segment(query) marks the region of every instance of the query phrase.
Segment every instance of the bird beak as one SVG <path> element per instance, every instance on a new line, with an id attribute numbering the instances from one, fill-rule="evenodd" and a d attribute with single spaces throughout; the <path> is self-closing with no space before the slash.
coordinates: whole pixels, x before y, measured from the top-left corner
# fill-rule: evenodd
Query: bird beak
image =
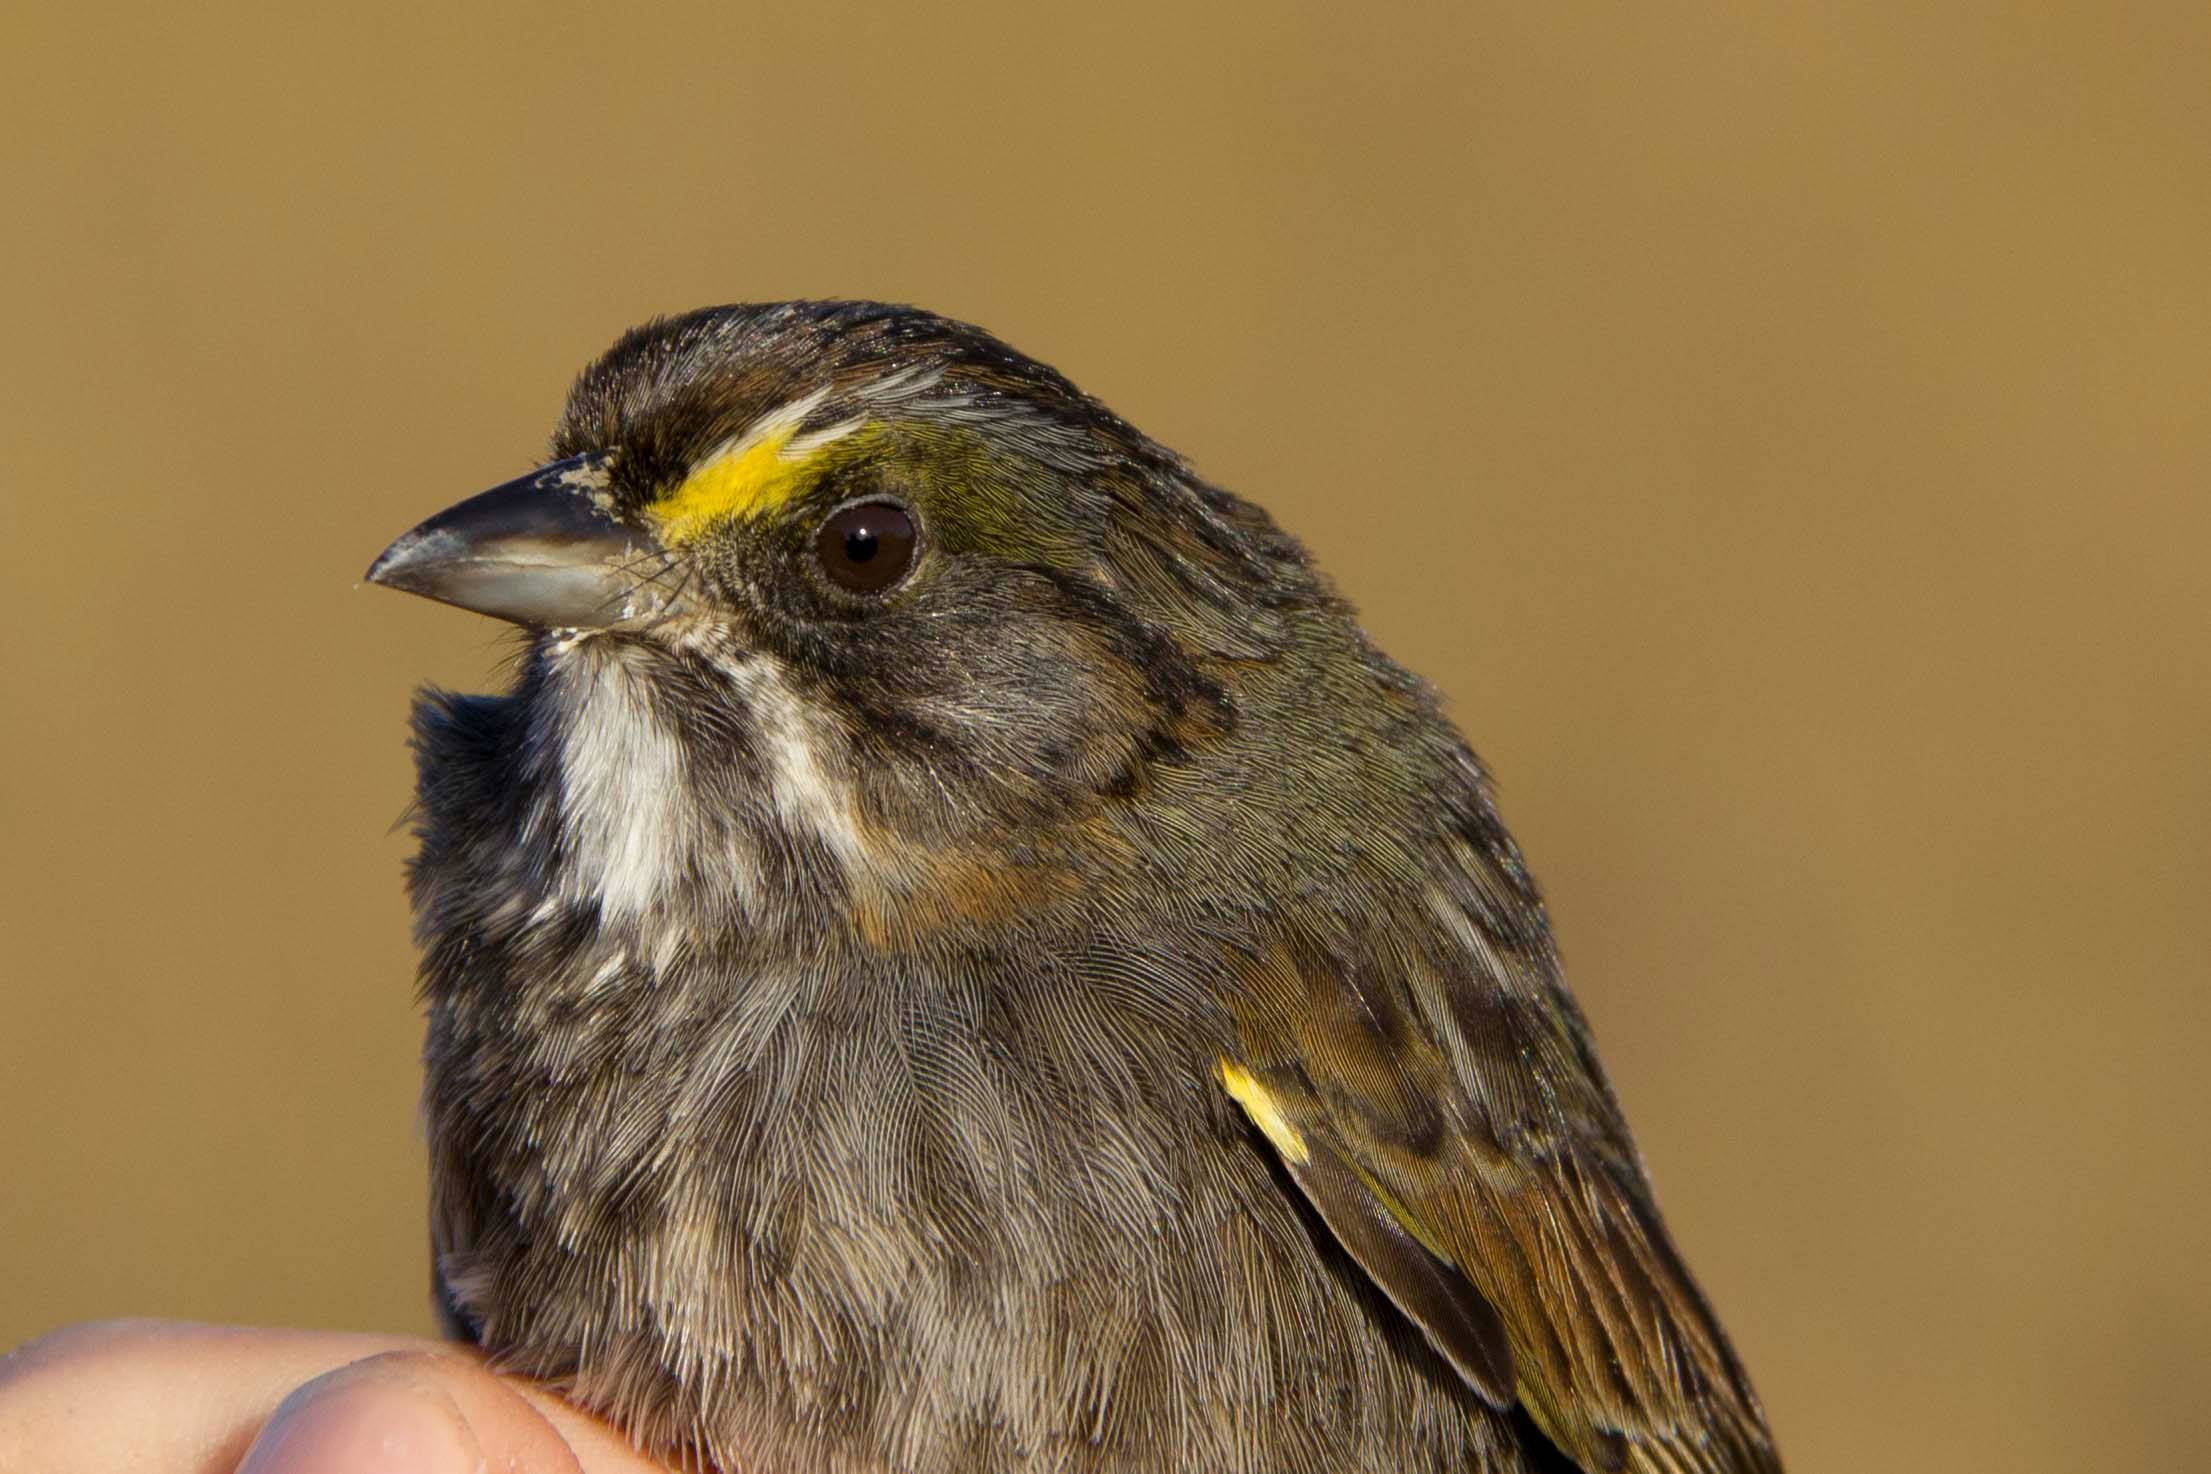
<path id="1" fill-rule="evenodd" d="M 401 535 L 369 566 L 368 581 L 529 626 L 601 628 L 647 620 L 667 612 L 667 600 L 652 577 L 664 568 L 665 552 L 652 537 L 615 521 L 603 454 L 589 454 L 564 459 L 452 506 Z"/>

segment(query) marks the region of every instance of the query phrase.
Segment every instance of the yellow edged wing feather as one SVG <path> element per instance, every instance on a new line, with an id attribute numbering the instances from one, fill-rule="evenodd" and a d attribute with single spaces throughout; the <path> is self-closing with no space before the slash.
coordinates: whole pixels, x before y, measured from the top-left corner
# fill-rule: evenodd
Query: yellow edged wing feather
<path id="1" fill-rule="evenodd" d="M 1339 937 L 1260 958 L 1236 989 L 1243 1057 L 1221 1062 L 1220 1077 L 1347 1253 L 1491 1405 L 1520 1404 L 1543 1434 L 1584 1470 L 1666 1474 L 1772 1474 L 1780 1468 L 1753 1394 L 1718 1325 L 1666 1236 L 1620 1117 L 1573 1005 L 1542 956 L 1506 977 L 1452 971 L 1403 957 L 1396 977 L 1345 960 Z"/>

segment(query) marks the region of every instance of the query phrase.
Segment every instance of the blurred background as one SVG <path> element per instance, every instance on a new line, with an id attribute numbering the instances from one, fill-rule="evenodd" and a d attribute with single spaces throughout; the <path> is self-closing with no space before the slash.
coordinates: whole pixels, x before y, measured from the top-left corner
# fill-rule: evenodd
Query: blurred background
<path id="1" fill-rule="evenodd" d="M 489 622 L 356 584 L 369 557 L 419 516 L 533 465 L 572 373 L 633 321 L 706 303 L 827 293 L 911 300 L 981 322 L 1056 365 L 1307 538 L 1393 654 L 1432 677 L 1496 771 L 1678 1236 L 1746 1355 L 1794 1470 L 2190 1468 L 2211 1465 L 2211 1107 L 2211 765 L 2211 9 L 2185 4 L 1091 7 L 471 7 L 11 9 L 0 120 L 0 580 L 11 610 L 0 675 L 0 1346 L 72 1319 L 121 1314 L 426 1331 L 412 946 L 401 891 L 409 690 L 497 682 L 508 641 Z"/>

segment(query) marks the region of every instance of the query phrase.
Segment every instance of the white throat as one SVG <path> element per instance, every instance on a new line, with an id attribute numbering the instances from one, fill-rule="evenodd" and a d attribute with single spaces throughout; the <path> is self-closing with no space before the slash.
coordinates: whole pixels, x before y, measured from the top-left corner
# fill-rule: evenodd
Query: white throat
<path id="1" fill-rule="evenodd" d="M 651 913 L 673 894 L 697 854 L 701 828 L 679 741 L 659 716 L 644 683 L 651 679 L 644 663 L 612 641 L 587 650 L 580 640 L 553 646 L 548 668 L 556 685 L 554 749 L 558 766 L 557 819 L 567 861 L 559 887 L 567 899 L 596 900 L 607 920 L 637 920 Z M 749 864 L 741 872 L 748 881 L 754 872 Z"/>
<path id="2" fill-rule="evenodd" d="M 630 645 L 586 637 L 555 644 L 547 651 L 554 723 L 545 751 L 558 765 L 556 814 L 534 816 L 557 823 L 567 861 L 557 890 L 562 900 L 595 900 L 608 921 L 641 922 L 689 884 L 703 881 L 749 911 L 762 900 L 760 865 L 751 831 L 738 817 L 703 808 L 729 787 L 700 782 L 650 690 L 654 662 Z M 860 825 L 850 786 L 837 777 L 844 736 L 799 698 L 779 664 L 767 655 L 716 648 L 703 641 L 690 646 L 723 671 L 747 708 L 761 780 L 782 824 L 815 835 L 849 878 L 873 867 L 876 858 Z"/>

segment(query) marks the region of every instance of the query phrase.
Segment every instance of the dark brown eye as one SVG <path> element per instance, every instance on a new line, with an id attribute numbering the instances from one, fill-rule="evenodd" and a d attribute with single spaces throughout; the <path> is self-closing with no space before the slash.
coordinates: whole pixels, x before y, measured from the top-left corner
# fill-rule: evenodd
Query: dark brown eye
<path id="1" fill-rule="evenodd" d="M 815 536 L 815 551 L 825 573 L 836 585 L 856 593 L 878 593 L 890 587 L 904 575 L 913 561 L 916 539 L 914 522 L 906 509 L 892 502 L 873 501 L 845 507 L 828 517 Z"/>

